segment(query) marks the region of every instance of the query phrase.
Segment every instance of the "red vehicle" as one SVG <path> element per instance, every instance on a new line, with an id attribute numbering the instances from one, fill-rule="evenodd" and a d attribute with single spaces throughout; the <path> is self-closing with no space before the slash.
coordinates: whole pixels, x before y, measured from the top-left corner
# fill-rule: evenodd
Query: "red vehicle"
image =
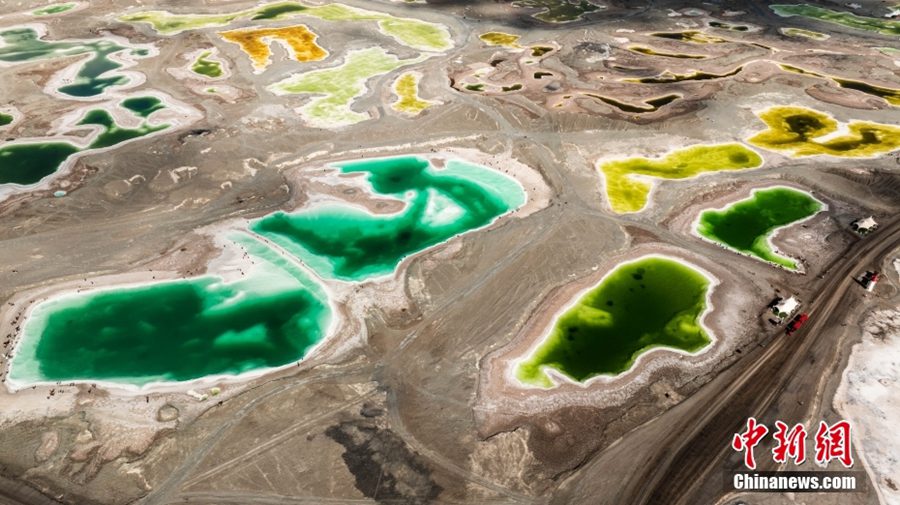
<path id="1" fill-rule="evenodd" d="M 786 334 L 790 335 L 800 328 L 809 319 L 808 314 L 803 313 L 798 315 L 787 325 L 786 330 Z"/>

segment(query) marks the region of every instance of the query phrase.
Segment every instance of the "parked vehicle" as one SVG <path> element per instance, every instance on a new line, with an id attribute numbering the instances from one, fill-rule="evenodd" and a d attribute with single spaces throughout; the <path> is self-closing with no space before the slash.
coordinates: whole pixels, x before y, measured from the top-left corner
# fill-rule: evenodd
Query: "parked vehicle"
<path id="1" fill-rule="evenodd" d="M 786 334 L 790 335 L 803 326 L 809 318 L 808 314 L 803 313 L 798 315 L 787 325 L 786 330 Z"/>

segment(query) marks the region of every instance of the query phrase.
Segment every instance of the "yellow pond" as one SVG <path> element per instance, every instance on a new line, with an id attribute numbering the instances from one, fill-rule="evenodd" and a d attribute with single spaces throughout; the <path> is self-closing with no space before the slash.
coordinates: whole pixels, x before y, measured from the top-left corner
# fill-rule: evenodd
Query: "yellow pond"
<path id="1" fill-rule="evenodd" d="M 802 107 L 790 106 L 776 106 L 759 113 L 759 118 L 768 125 L 768 129 L 749 138 L 749 143 L 766 149 L 785 152 L 789 155 L 796 157 L 819 155 L 827 155 L 843 157 L 873 157 L 900 149 L 900 126 L 863 121 L 851 121 L 846 124 L 845 133 L 837 133 L 842 130 L 839 122 L 825 113 Z"/>
<path id="2" fill-rule="evenodd" d="M 704 173 L 755 168 L 762 165 L 763 160 L 756 152 L 739 143 L 728 143 L 716 145 L 697 145 L 675 150 L 660 158 L 651 159 L 640 157 L 608 161 L 600 163 L 599 168 L 604 177 L 607 196 L 611 209 L 617 213 L 632 213 L 641 211 L 647 204 L 654 179 L 683 179 L 695 177 Z"/>
<path id="3" fill-rule="evenodd" d="M 258 71 L 264 70 L 271 64 L 271 43 L 276 40 L 284 43 L 291 50 L 293 59 L 302 62 L 323 60 L 329 54 L 316 43 L 317 35 L 311 32 L 304 24 L 284 27 L 274 28 L 254 28 L 238 29 L 220 32 L 220 34 L 225 40 L 238 44 L 245 53 L 251 58 L 254 68 Z"/>

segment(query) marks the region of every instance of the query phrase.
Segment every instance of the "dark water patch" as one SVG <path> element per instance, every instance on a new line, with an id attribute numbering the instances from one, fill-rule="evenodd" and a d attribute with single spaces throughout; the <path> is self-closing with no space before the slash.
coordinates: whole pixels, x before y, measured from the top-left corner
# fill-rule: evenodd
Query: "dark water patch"
<path id="1" fill-rule="evenodd" d="M 65 142 L 44 142 L 42 143 L 29 143 L 17 144 L 0 147 L 0 184 L 14 184 L 27 185 L 35 183 L 52 174 L 59 168 L 68 157 L 78 152 L 79 148 L 73 144 Z"/>
<path id="2" fill-rule="evenodd" d="M 154 112 L 165 108 L 165 106 L 159 98 L 151 96 L 146 96 L 144 97 L 135 97 L 126 99 L 121 102 L 122 106 L 130 110 L 142 118 L 146 118 Z"/>
<path id="3" fill-rule="evenodd" d="M 826 75 L 787 64 L 778 64 L 782 70 L 803 75 L 807 75 L 819 78 L 830 79 L 842 88 L 851 89 L 884 99 L 885 101 L 894 106 L 900 106 L 900 89 L 891 88 L 873 85 L 865 82 Z"/>
<path id="4" fill-rule="evenodd" d="M 741 72 L 743 67 L 738 67 L 734 70 L 723 74 L 716 74 L 700 71 L 695 72 L 688 74 L 678 74 L 667 72 L 654 77 L 638 78 L 628 78 L 623 80 L 630 82 L 655 84 L 663 84 L 687 81 L 698 81 L 719 79 L 733 76 Z"/>
<path id="5" fill-rule="evenodd" d="M 252 20 L 268 20 L 275 19 L 285 14 L 300 12 L 308 8 L 304 6 L 296 3 L 285 3 L 283 4 L 278 4 L 270 5 L 259 8 L 251 19 Z"/>
<path id="6" fill-rule="evenodd" d="M 659 32 L 651 33 L 650 35 L 655 37 L 667 39 L 696 44 L 715 44 L 728 42 L 728 40 L 707 34 L 703 32 L 695 30 L 686 30 L 688 31 L 676 32 Z"/>
<path id="7" fill-rule="evenodd" d="M 619 109 L 625 112 L 636 113 L 644 113 L 655 112 L 660 108 L 680 98 L 682 95 L 673 94 L 645 100 L 641 106 L 629 104 L 615 99 L 599 95 L 588 93 L 584 95 L 594 98 Z"/>
<path id="8" fill-rule="evenodd" d="M 627 48 L 634 52 L 650 56 L 656 56 L 680 59 L 704 59 L 708 57 L 705 55 L 701 55 L 682 53 L 674 53 L 662 52 L 648 47 L 640 46 L 631 46 Z"/>
<path id="9" fill-rule="evenodd" d="M 768 238 L 776 229 L 807 218 L 822 210 L 822 204 L 807 193 L 789 188 L 778 187 L 754 191 L 751 197 L 732 204 L 722 210 L 709 210 L 702 213 L 697 224 L 697 231 L 701 236 L 730 248 L 765 261 L 793 269 L 797 268 L 796 262 L 775 252 L 769 244 Z"/>
<path id="10" fill-rule="evenodd" d="M 711 27 L 721 29 L 740 32 L 746 32 L 750 30 L 749 26 L 743 25 L 738 25 L 734 24 L 715 21 L 711 21 L 707 24 Z"/>

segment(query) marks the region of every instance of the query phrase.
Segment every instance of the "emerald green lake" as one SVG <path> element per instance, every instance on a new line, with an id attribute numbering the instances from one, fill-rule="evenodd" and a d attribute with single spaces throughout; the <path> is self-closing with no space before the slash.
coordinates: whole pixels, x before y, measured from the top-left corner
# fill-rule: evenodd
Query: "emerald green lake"
<path id="1" fill-rule="evenodd" d="M 776 229 L 805 219 L 821 211 L 824 205 L 805 192 L 784 187 L 777 187 L 754 191 L 751 197 L 732 204 L 721 210 L 708 210 L 701 213 L 696 228 L 697 233 L 710 240 L 731 249 L 793 270 L 797 268 L 795 261 L 772 250 L 769 239 Z"/>
<path id="2" fill-rule="evenodd" d="M 285 365 L 299 360 L 325 336 L 332 318 L 325 291 L 299 268 L 256 240 L 243 236 L 235 240 L 245 247 L 256 263 L 245 276 L 233 281 L 211 276 L 69 295 L 49 300 L 36 306 L 24 327 L 22 340 L 14 357 L 9 377 L 13 382 L 24 383 L 44 381 L 100 380 L 136 385 L 162 381 L 185 381 L 211 375 L 232 375 L 254 370 Z"/>
<path id="3" fill-rule="evenodd" d="M 404 258 L 463 233 L 488 225 L 500 216 L 523 205 L 526 198 L 525 192 L 515 180 L 495 170 L 457 160 L 450 160 L 443 169 L 435 169 L 427 159 L 411 156 L 360 161 L 336 165 L 341 174 L 363 174 L 375 195 L 392 197 L 405 202 L 405 208 L 397 214 L 374 215 L 358 207 L 345 204 L 326 204 L 292 213 L 278 212 L 251 222 L 251 230 L 271 240 L 299 258 L 322 277 L 354 281 L 392 274 Z"/>
<path id="4" fill-rule="evenodd" d="M 72 143 L 55 141 L 15 143 L 0 147 L 0 184 L 13 184 L 28 185 L 33 184 L 56 172 L 69 157 L 77 153 L 110 147 L 126 141 L 141 137 L 168 128 L 168 124 L 152 125 L 146 122 L 136 128 L 125 128 L 118 126 L 108 111 L 101 109 L 95 109 L 87 112 L 77 124 L 83 126 L 93 125 L 102 127 L 102 131 L 95 137 L 87 147 L 81 148 Z M 155 97 L 141 97 L 123 100 L 120 105 L 143 117 L 164 106 Z M 133 99 L 129 106 L 125 104 Z"/>
<path id="5" fill-rule="evenodd" d="M 708 278 L 698 271 L 676 260 L 663 257 L 650 256 L 619 265 L 596 286 L 583 295 L 554 322 L 553 329 L 532 355 L 518 365 L 516 375 L 523 383 L 546 388 L 552 387 L 553 383 L 544 368 L 552 368 L 572 379 L 581 382 L 600 375 L 617 375 L 631 368 L 638 356 L 653 348 L 666 347 L 693 353 L 707 346 L 712 340 L 699 322 L 706 309 L 706 295 L 711 286 Z"/>
<path id="6" fill-rule="evenodd" d="M 59 87 L 58 92 L 76 97 L 92 97 L 102 94 L 104 90 L 112 86 L 128 84 L 129 79 L 123 75 L 107 74 L 111 71 L 121 68 L 123 66 L 109 58 L 113 54 L 130 49 L 111 40 L 101 39 L 90 41 L 44 41 L 35 29 L 27 28 L 13 28 L 0 31 L 0 39 L 3 43 L 0 47 L 0 61 L 14 63 L 59 58 L 92 53 L 93 57 L 82 63 L 73 83 Z"/>
<path id="7" fill-rule="evenodd" d="M 130 110 L 142 118 L 146 118 L 154 112 L 165 108 L 165 106 L 160 99 L 152 96 L 146 96 L 144 97 L 134 97 L 123 100 L 120 104 L 125 108 Z"/>
<path id="8" fill-rule="evenodd" d="M 0 113 L 0 126 L 5 126 L 11 124 L 14 119 L 14 116 L 10 115 L 11 114 Z"/>
<path id="9" fill-rule="evenodd" d="M 0 184 L 10 183 L 24 185 L 32 184 L 55 172 L 69 156 L 79 151 L 78 147 L 73 144 L 65 142 L 45 142 L 41 143 L 32 143 L 14 144 L 0 148 Z"/>

